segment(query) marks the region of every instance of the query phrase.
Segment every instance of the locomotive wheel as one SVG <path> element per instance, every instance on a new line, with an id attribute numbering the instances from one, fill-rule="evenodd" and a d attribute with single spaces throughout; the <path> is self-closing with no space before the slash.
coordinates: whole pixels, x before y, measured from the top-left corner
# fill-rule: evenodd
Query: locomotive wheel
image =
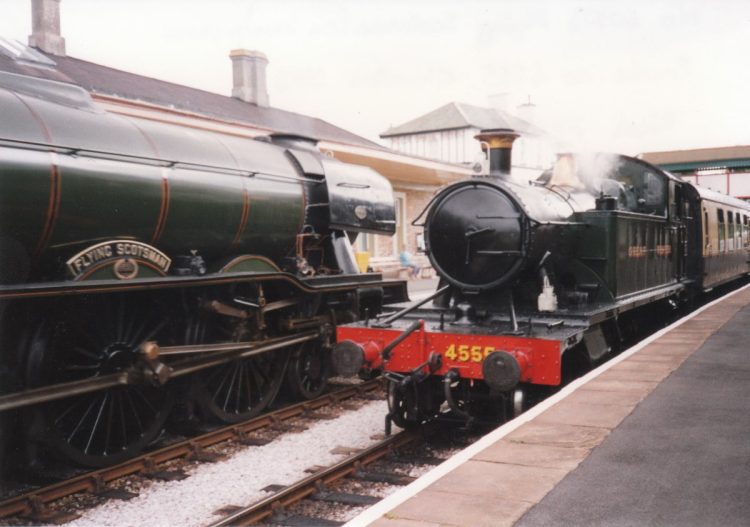
<path id="1" fill-rule="evenodd" d="M 154 304 L 144 297 L 130 296 L 116 299 L 97 297 L 56 304 L 56 312 L 38 324 L 30 339 L 27 367 L 27 378 L 31 387 L 80 380 L 118 372 L 131 366 L 138 360 L 138 346 L 148 340 L 156 340 L 165 323 L 155 311 Z M 58 456 L 81 465 L 97 467 L 118 463 L 137 454 L 160 434 L 172 404 L 172 396 L 168 390 L 144 384 L 121 386 L 50 402 L 35 409 L 35 417 L 42 426 L 44 440 Z"/>
<path id="2" fill-rule="evenodd" d="M 405 389 L 400 388 L 393 382 L 389 382 L 388 386 L 387 399 L 390 417 L 393 423 L 402 429 L 411 430 L 418 428 L 424 420 L 424 409 L 415 407 L 415 403 L 418 397 L 412 386 Z M 414 416 L 416 412 L 418 420 L 408 418 L 410 413 Z"/>
<path id="3" fill-rule="evenodd" d="M 255 417 L 271 404 L 276 397 L 283 381 L 289 357 L 288 351 L 283 350 L 235 360 L 195 374 L 195 394 L 199 409 L 205 419 L 226 423 L 240 422 Z M 219 317 L 195 317 L 187 330 L 188 343 L 223 342 L 246 340 L 250 338 L 244 326 Z"/>
<path id="4" fill-rule="evenodd" d="M 400 428 L 406 429 L 416 424 L 407 420 L 407 402 L 405 394 L 393 382 L 389 382 L 388 386 L 387 399 L 390 417 L 394 424 Z"/>
<path id="5" fill-rule="evenodd" d="M 313 399 L 321 395 L 328 383 L 331 368 L 327 355 L 321 346 L 314 342 L 308 342 L 300 346 L 291 356 L 287 375 L 287 384 L 292 394 L 296 398 Z"/>
<path id="6" fill-rule="evenodd" d="M 199 375 L 198 388 L 198 401 L 204 414 L 211 419 L 227 423 L 239 422 L 258 416 L 275 398 L 283 380 L 288 354 L 282 351 L 268 353 L 254 357 L 236 360 L 210 369 Z"/>

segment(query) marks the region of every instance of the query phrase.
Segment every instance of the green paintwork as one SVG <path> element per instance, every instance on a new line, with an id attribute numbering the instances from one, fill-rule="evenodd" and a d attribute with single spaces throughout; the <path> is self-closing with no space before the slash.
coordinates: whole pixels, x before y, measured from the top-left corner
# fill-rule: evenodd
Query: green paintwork
<path id="1" fill-rule="evenodd" d="M 281 147 L 261 142 L 100 112 L 90 108 L 80 109 L 0 88 L 0 248 L 7 252 L 12 245 L 16 255 L 6 261 L 32 261 L 31 279 L 37 273 L 62 275 L 60 263 L 87 246 L 110 239 L 127 238 L 150 244 L 172 257 L 195 250 L 208 261 L 229 261 L 234 255 L 259 254 L 276 261 L 294 254 L 295 241 L 304 217 L 305 184 Z M 39 255 L 34 256 L 48 222 L 53 163 L 59 168 L 59 205 L 47 243 Z M 169 203 L 160 237 L 154 240 L 163 205 L 164 179 L 168 182 Z M 244 191 L 248 196 L 247 222 L 237 241 L 245 207 Z M 55 153 L 47 151 L 50 143 Z"/>
<path id="2" fill-rule="evenodd" d="M 594 271 L 604 282 L 615 298 L 620 298 L 626 295 L 675 282 L 676 266 L 674 256 L 676 248 L 670 234 L 669 224 L 665 218 L 613 211 L 590 211 L 577 214 L 577 220 L 586 222 L 590 227 L 582 231 L 579 259 Z M 657 255 L 656 245 L 669 245 L 672 251 L 671 255 Z M 631 256 L 629 252 L 631 247 L 645 247 L 645 256 Z"/>
<path id="3" fill-rule="evenodd" d="M 49 245 L 54 246 L 80 240 L 94 240 L 112 238 L 131 237 L 148 243 L 154 231 L 161 204 L 161 181 L 159 168 L 130 163 L 58 155 L 60 178 L 60 208 L 56 224 Z"/>
<path id="4" fill-rule="evenodd" d="M 7 237 L 16 240 L 31 253 L 43 231 L 50 197 L 50 154 L 43 152 L 25 151 L 6 148 L 0 148 L 0 236 Z"/>

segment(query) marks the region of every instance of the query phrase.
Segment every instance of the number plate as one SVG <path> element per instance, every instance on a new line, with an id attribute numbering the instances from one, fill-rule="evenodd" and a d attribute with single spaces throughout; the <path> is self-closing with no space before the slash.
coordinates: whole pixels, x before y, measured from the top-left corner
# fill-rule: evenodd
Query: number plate
<path id="1" fill-rule="evenodd" d="M 472 362 L 479 363 L 483 361 L 485 357 L 495 350 L 495 348 L 491 346 L 472 345 L 451 343 L 446 349 L 444 353 L 444 357 L 449 360 L 457 362 Z"/>

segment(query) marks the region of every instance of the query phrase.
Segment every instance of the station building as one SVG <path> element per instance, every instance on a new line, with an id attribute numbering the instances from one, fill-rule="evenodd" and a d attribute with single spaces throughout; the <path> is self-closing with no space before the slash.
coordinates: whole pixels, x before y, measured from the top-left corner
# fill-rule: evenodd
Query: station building
<path id="1" fill-rule="evenodd" d="M 742 199 L 750 201 L 750 146 L 730 146 L 724 147 L 642 153 L 639 157 L 668 171 L 691 183 Z"/>
<path id="2" fill-rule="evenodd" d="M 388 178 L 394 187 L 397 203 L 397 234 L 392 237 L 367 235 L 359 236 L 354 249 L 369 253 L 371 267 L 389 273 L 403 271 L 398 263 L 398 255 L 403 249 L 417 255 L 417 240 L 421 230 L 410 227 L 410 222 L 428 202 L 435 190 L 445 184 L 471 174 L 469 166 L 453 162 L 423 158 L 392 150 L 319 118 L 288 111 L 272 106 L 266 84 L 268 58 L 262 52 L 239 49 L 230 52 L 232 71 L 231 97 L 120 70 L 68 56 L 60 22 L 60 0 L 32 0 L 32 33 L 29 37 L 28 45 L 0 38 L 0 71 L 26 75 L 78 85 L 87 90 L 98 105 L 109 112 L 176 124 L 181 126 L 252 138 L 276 133 L 301 135 L 317 140 L 321 152 L 343 161 L 369 166 Z M 422 264 L 426 264 L 426 258 L 418 256 Z"/>
<path id="3" fill-rule="evenodd" d="M 447 162 L 471 166 L 482 157 L 480 143 L 473 138 L 483 129 L 507 128 L 518 132 L 521 136 L 514 142 L 512 162 L 514 173 L 521 176 L 535 177 L 541 169 L 549 167 L 560 149 L 558 140 L 534 124 L 535 105 L 530 101 L 517 107 L 515 115 L 500 107 L 481 107 L 459 102 L 452 102 L 400 125 L 392 127 L 380 135 L 392 149 L 407 154 Z"/>

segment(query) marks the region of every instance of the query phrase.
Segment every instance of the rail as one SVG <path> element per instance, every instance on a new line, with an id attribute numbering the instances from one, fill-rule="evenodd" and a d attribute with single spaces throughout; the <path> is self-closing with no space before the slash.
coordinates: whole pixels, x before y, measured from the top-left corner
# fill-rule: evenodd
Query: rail
<path id="1" fill-rule="evenodd" d="M 406 431 L 390 436 L 374 445 L 343 460 L 330 467 L 321 470 L 251 505 L 236 511 L 217 522 L 213 523 L 209 527 L 221 527 L 250 525 L 269 517 L 279 510 L 294 504 L 319 491 L 320 487 L 324 486 L 353 474 L 361 467 L 368 465 L 382 458 L 395 449 L 421 439 L 420 435 Z"/>
<path id="2" fill-rule="evenodd" d="M 121 464 L 80 474 L 72 478 L 7 499 L 0 502 L 0 518 L 22 517 L 34 520 L 44 519 L 44 523 L 52 522 L 49 511 L 44 510 L 49 503 L 80 492 L 103 492 L 107 484 L 126 476 L 154 471 L 155 467 L 175 459 L 193 457 L 200 458 L 203 449 L 226 441 L 246 439 L 248 434 L 293 418 L 303 416 L 313 411 L 375 390 L 382 386 L 381 378 L 377 378 L 366 382 L 330 392 L 318 398 L 291 405 L 275 411 L 267 413 L 242 423 L 234 424 L 188 439 L 136 457 Z"/>

